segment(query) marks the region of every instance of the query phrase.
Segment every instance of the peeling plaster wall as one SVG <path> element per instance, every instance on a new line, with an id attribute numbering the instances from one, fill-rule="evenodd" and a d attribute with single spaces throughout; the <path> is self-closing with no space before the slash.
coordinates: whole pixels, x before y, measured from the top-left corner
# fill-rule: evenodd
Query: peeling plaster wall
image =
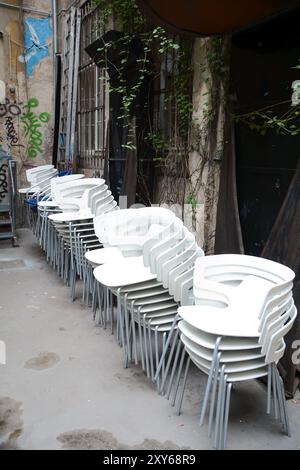
<path id="1" fill-rule="evenodd" d="M 204 150 L 196 149 L 190 153 L 189 164 L 191 179 L 191 186 L 195 199 L 202 207 L 200 214 L 204 218 L 197 223 L 202 233 L 203 244 L 206 254 L 212 254 L 214 250 L 217 207 L 219 194 L 220 172 L 224 141 L 223 142 L 224 121 L 225 111 L 222 103 L 222 99 L 224 91 L 220 90 L 218 108 L 214 124 L 210 129 L 208 137 L 208 141 Z M 211 80 L 210 72 L 207 62 L 205 48 L 208 38 L 197 38 L 194 43 L 193 66 L 194 71 L 193 82 L 193 121 L 205 133 L 207 129 L 202 129 L 204 126 L 205 118 L 204 114 L 206 109 L 205 103 L 209 94 L 209 84 Z M 220 89 L 223 85 L 219 82 Z"/>
<path id="2" fill-rule="evenodd" d="M 185 206 L 183 214 L 185 222 L 195 234 L 197 242 L 202 246 L 207 254 L 212 254 L 214 250 L 217 207 L 219 195 L 220 173 L 224 143 L 224 129 L 226 82 L 217 76 L 213 78 L 217 91 L 218 97 L 212 122 L 208 130 L 205 123 L 205 113 L 209 92 L 209 88 L 212 77 L 210 68 L 207 62 L 206 48 L 209 38 L 198 38 L 194 40 L 193 51 L 193 88 L 192 97 L 193 109 L 191 127 L 192 143 L 193 151 L 189 153 L 188 162 L 190 179 L 168 177 L 158 178 L 156 182 L 156 202 L 180 203 L 184 202 Z M 205 142 L 204 146 L 197 143 L 198 139 L 197 134 L 207 134 L 205 138 L 201 137 Z M 193 204 L 187 205 L 191 194 L 193 198 Z M 175 198 L 180 199 L 175 202 Z"/>
<path id="3" fill-rule="evenodd" d="M 54 85 L 53 76 L 53 44 L 51 6 L 51 0 L 18 0 L 6 2 L 20 7 L 24 7 L 44 11 L 45 15 L 39 15 L 33 12 L 26 12 L 19 8 L 14 9 L 0 6 L 0 29 L 3 33 L 3 39 L 0 39 L 0 79 L 6 83 L 6 108 L 0 108 L 0 143 L 4 151 L 11 154 L 18 163 L 18 170 L 22 185 L 24 185 L 24 170 L 29 167 L 52 162 L 53 122 L 53 89 Z M 39 105 L 31 110 L 38 116 L 43 112 L 49 113 L 51 117 L 49 122 L 42 123 L 41 127 L 37 129 L 42 135 L 41 152 L 37 150 L 37 156 L 31 157 L 27 153 L 29 137 L 24 135 L 24 123 L 20 120 L 25 111 L 24 104 L 33 98 L 38 99 Z M 30 47 L 26 49 L 25 39 L 26 22 L 29 18 L 33 18 L 37 21 L 42 20 L 48 22 L 51 28 L 51 33 L 43 45 L 37 28 L 30 31 L 33 41 L 37 42 L 42 51 L 40 59 L 32 69 L 32 73 L 28 75 L 28 66 L 22 60 L 26 54 L 38 51 L 39 47 Z"/>

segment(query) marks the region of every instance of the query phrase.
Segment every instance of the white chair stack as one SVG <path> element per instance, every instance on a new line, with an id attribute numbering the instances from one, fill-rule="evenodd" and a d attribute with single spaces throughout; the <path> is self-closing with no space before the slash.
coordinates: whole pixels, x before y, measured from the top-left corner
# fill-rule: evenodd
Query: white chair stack
<path id="1" fill-rule="evenodd" d="M 292 294 L 294 272 L 281 264 L 266 259 L 242 255 L 216 255 L 197 259 L 194 275 L 194 286 L 195 306 L 180 307 L 178 311 L 181 319 L 179 323 L 180 337 L 190 360 L 208 376 L 207 385 L 200 420 L 203 425 L 210 397 L 208 429 L 209 436 L 213 437 L 214 446 L 219 449 L 225 448 L 232 385 L 238 382 L 268 376 L 267 406 L 267 414 L 273 409 L 275 417 L 280 419 L 285 433 L 290 434 L 284 394 L 283 384 L 276 365 L 283 355 L 285 350 L 284 337 L 292 326 L 297 313 Z M 177 411 L 180 411 L 185 385 L 184 381 L 181 395 L 179 399 Z"/>
<path id="2" fill-rule="evenodd" d="M 84 281 L 83 296 L 84 301 L 90 288 L 88 281 L 88 266 L 85 254 L 88 250 L 93 250 L 101 246 L 97 237 L 94 232 L 93 220 L 96 215 L 100 214 L 104 214 L 118 209 L 117 203 L 114 200 L 104 180 L 99 178 L 88 178 L 80 179 L 76 178 L 62 183 L 63 184 L 53 183 L 52 188 L 53 203 L 57 204 L 56 208 L 61 212 L 48 215 L 48 220 L 50 221 L 49 234 L 47 248 L 47 255 L 51 264 L 65 280 L 67 284 L 71 286 L 71 298 L 75 300 L 75 285 L 77 276 Z"/>
<path id="3" fill-rule="evenodd" d="M 51 180 L 57 176 L 57 171 L 53 165 L 43 165 L 26 170 L 26 177 L 30 185 L 29 187 L 21 188 L 18 191 L 20 198 L 23 199 L 23 205 L 26 201 L 27 217 L 30 226 L 38 239 L 39 237 L 39 227 L 36 206 L 37 202 L 43 199 L 48 199 L 51 191 Z"/>
<path id="4" fill-rule="evenodd" d="M 177 312 L 178 303 L 184 304 L 189 303 L 189 295 L 192 285 L 194 260 L 203 254 L 202 250 L 196 245 L 194 237 L 183 227 L 183 223 L 169 210 L 160 208 L 144 208 L 142 209 L 121 211 L 115 216 L 107 215 L 107 225 L 103 218 L 95 221 L 95 231 L 104 245 L 122 250 L 123 257 L 97 267 L 94 271 L 94 275 L 98 282 L 117 296 L 118 302 L 117 329 L 120 333 L 119 341 L 124 347 L 126 367 L 133 356 L 136 363 L 140 360 L 143 368 L 146 372 L 148 377 L 153 380 L 167 336 Z M 92 253 L 89 257 L 91 262 L 95 260 Z"/>

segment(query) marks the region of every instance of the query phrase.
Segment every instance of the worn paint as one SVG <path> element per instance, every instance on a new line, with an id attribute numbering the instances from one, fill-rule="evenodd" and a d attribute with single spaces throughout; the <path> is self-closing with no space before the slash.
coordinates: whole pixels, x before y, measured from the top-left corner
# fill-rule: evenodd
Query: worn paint
<path id="1" fill-rule="evenodd" d="M 49 48 L 47 41 L 52 35 L 52 28 L 50 18 L 39 18 L 27 17 L 25 20 L 25 50 L 23 54 L 19 58 L 19 62 L 26 62 L 26 68 L 28 79 L 32 76 L 37 66 L 43 58 L 49 57 Z"/>

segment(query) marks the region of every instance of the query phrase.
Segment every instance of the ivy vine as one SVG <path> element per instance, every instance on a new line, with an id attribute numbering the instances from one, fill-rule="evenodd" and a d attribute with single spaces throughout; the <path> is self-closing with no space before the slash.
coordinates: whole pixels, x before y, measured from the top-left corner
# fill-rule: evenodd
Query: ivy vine
<path id="1" fill-rule="evenodd" d="M 120 60 L 114 65 L 118 78 L 118 86 L 113 86 L 109 83 L 109 92 L 119 94 L 121 98 L 121 113 L 117 118 L 123 120 L 124 125 L 128 125 L 130 114 L 135 101 L 147 77 L 157 81 L 160 71 L 160 64 L 165 59 L 173 62 L 172 68 L 175 72 L 168 95 L 165 99 L 165 106 L 173 110 L 176 115 L 176 132 L 181 140 L 187 140 L 189 123 L 192 111 L 191 90 L 191 81 L 192 71 L 191 66 L 190 41 L 172 37 L 160 26 L 149 25 L 145 17 L 134 0 L 93 0 L 93 5 L 100 8 L 100 25 L 94 25 L 104 33 L 111 18 L 115 19 L 119 29 L 125 34 L 117 40 L 103 42 L 102 46 L 98 51 L 105 57 L 98 63 L 104 70 L 108 68 L 107 57 L 109 52 L 115 48 L 119 49 Z M 175 148 L 174 141 L 178 140 L 173 136 L 167 139 L 159 128 L 154 128 L 151 122 L 150 129 L 145 138 L 153 147 L 155 154 L 155 160 L 158 165 L 167 165 L 166 157 L 169 153 L 170 146 Z M 129 88 L 126 84 L 126 66 L 128 59 L 130 43 L 138 38 L 142 46 L 143 52 L 141 57 L 138 61 L 138 74 L 135 84 Z M 129 149 L 135 148 L 131 138 L 122 146 Z M 102 79 L 110 81 L 105 75 Z"/>

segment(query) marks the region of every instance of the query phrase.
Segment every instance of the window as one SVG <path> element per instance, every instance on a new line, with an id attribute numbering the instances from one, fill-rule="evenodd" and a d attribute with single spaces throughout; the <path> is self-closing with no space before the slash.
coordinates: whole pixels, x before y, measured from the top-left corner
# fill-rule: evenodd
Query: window
<path id="1" fill-rule="evenodd" d="M 82 21 L 81 26 L 80 49 L 79 81 L 78 90 L 78 144 L 81 168 L 103 171 L 104 167 L 104 160 L 106 149 L 108 116 L 109 108 L 109 101 L 107 88 L 105 80 L 101 79 L 103 72 L 91 59 L 85 51 L 85 48 L 96 40 L 99 35 L 99 18 L 100 12 L 98 7 L 93 7 L 91 2 L 89 1 L 82 6 Z"/>

